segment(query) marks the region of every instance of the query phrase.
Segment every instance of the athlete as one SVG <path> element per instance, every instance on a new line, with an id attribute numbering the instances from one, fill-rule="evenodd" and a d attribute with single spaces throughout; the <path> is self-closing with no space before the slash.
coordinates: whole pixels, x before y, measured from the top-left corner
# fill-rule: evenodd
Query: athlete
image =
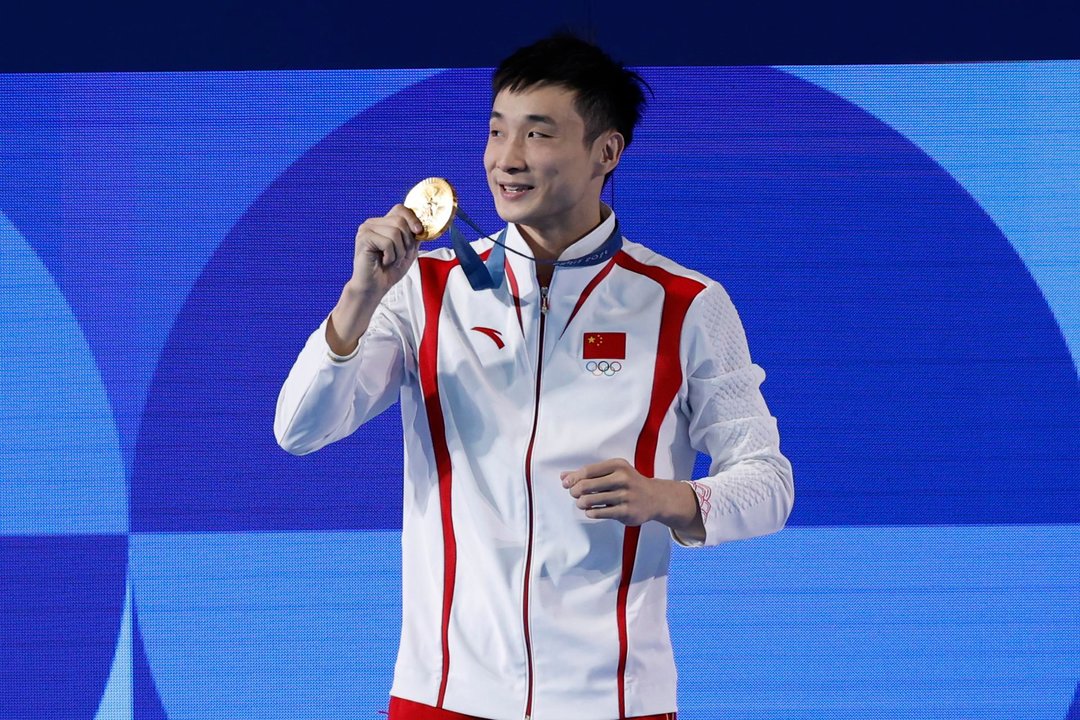
<path id="1" fill-rule="evenodd" d="M 794 497 L 791 467 L 780 451 L 777 428 L 758 390 L 765 374 L 751 362 L 739 317 L 720 284 L 625 239 L 612 210 L 599 197 L 629 144 L 644 105 L 644 82 L 589 43 L 561 35 L 516 51 L 496 70 L 484 166 L 497 211 L 508 224 L 499 235 L 472 243 L 483 262 L 505 255 L 498 278 L 478 287 L 468 273 L 490 271 L 444 248 L 421 254 L 416 236 L 424 230 L 415 213 L 400 205 L 359 225 L 351 274 L 334 309 L 304 347 L 280 393 L 274 430 L 282 448 L 303 455 L 345 436 L 400 398 L 406 448 L 403 526 L 403 626 L 390 703 L 390 720 L 477 718 L 555 720 L 674 717 L 676 674 L 665 614 L 670 541 L 696 547 L 776 532 L 786 523 Z M 708 477 L 690 478 L 697 450 L 712 458 Z"/>

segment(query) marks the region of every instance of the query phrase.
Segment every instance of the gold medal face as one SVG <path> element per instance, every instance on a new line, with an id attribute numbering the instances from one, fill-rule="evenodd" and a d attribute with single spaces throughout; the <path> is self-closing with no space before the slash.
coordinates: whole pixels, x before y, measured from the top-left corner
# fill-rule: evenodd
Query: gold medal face
<path id="1" fill-rule="evenodd" d="M 429 240 L 437 238 L 449 228 L 457 209 L 456 193 L 450 183 L 443 178 L 431 177 L 421 181 L 408 192 L 403 205 L 413 211 L 424 227 L 423 232 L 416 234 L 416 240 Z"/>

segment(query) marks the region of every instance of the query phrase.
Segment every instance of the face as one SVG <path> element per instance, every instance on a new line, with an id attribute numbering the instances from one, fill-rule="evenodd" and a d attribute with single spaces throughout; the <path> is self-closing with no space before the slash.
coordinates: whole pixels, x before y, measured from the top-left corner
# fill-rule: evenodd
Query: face
<path id="1" fill-rule="evenodd" d="M 580 238 L 600 222 L 599 199 L 604 177 L 617 164 L 621 143 L 611 141 L 612 131 L 602 133 L 590 146 L 585 144 L 585 123 L 574 106 L 574 92 L 558 86 L 542 86 L 515 93 L 504 90 L 494 99 L 484 160 L 489 185 L 500 217 L 532 231 L 538 239 L 555 243 Z M 612 157 L 612 145 L 618 146 Z"/>

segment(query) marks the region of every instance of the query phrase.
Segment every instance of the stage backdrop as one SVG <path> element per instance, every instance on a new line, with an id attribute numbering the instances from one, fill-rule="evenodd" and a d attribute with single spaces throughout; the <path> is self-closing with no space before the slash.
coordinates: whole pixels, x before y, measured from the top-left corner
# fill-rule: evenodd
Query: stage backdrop
<path id="1" fill-rule="evenodd" d="M 349 271 L 354 227 L 368 215 L 381 214 L 421 177 L 443 174 L 458 186 L 463 207 L 492 232 L 499 227 L 480 167 L 489 105 L 488 70 L 21 75 L 0 78 L 0 718 L 114 720 L 377 718 L 386 705 L 399 626 L 401 431 L 395 408 L 334 447 L 297 459 L 276 448 L 271 429 L 276 393 L 304 339 L 329 311 Z M 673 554 L 670 615 L 680 670 L 680 715 L 685 718 L 1063 719 L 1080 717 L 1080 389 L 1080 62 L 935 66 L 642 69 L 656 95 L 616 177 L 612 201 L 627 236 L 723 282 L 738 306 L 796 477 L 797 499 L 788 529 L 768 538 Z"/>

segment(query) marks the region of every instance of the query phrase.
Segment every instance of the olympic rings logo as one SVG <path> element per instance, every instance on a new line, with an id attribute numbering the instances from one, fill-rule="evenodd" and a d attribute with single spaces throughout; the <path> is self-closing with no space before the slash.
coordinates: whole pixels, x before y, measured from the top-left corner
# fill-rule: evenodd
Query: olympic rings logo
<path id="1" fill-rule="evenodd" d="M 622 364 L 617 361 L 590 361 L 585 364 L 586 370 L 595 376 L 612 376 L 622 370 Z"/>

